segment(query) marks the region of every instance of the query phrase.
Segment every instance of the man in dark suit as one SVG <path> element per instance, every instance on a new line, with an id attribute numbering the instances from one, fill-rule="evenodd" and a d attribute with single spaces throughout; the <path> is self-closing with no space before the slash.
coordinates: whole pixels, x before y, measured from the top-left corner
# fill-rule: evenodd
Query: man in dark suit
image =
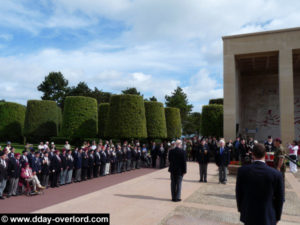
<path id="1" fill-rule="evenodd" d="M 202 139 L 200 146 L 198 143 L 198 148 L 196 152 L 196 157 L 199 164 L 200 178 L 199 182 L 207 182 L 207 168 L 209 161 L 209 151 L 206 145 L 205 140 L 206 139 Z"/>
<path id="2" fill-rule="evenodd" d="M 227 168 L 230 162 L 230 154 L 229 149 L 225 146 L 225 142 L 224 140 L 220 140 L 220 147 L 218 148 L 217 149 L 215 156 L 215 160 L 219 170 L 219 183 L 226 184 L 227 180 Z"/>
<path id="3" fill-rule="evenodd" d="M 158 151 L 157 147 L 158 148 L 155 142 L 153 142 L 151 148 L 150 155 L 151 153 L 152 163 L 152 167 L 155 168 L 156 168 L 156 162 Z"/>
<path id="4" fill-rule="evenodd" d="M 241 215 L 239 219 L 247 225 L 275 225 L 280 220 L 284 201 L 284 190 L 283 179 L 279 171 L 266 165 L 264 160 L 266 151 L 264 146 L 260 144 L 256 144 L 253 149 L 254 164 L 246 165 L 238 170 L 236 185 L 236 192 L 237 208 Z"/>
<path id="5" fill-rule="evenodd" d="M 6 186 L 8 175 L 8 166 L 7 159 L 7 155 L 5 151 L 0 151 L 0 199 L 4 200 L 3 193 L 3 192 Z"/>
<path id="6" fill-rule="evenodd" d="M 17 194 L 17 191 L 19 179 L 21 172 L 20 161 L 20 153 L 16 153 L 15 152 L 14 157 L 9 158 L 8 168 L 9 186 L 8 193 L 7 197 L 14 196 L 18 195 Z"/>
<path id="7" fill-rule="evenodd" d="M 186 172 L 186 153 L 182 148 L 182 144 L 181 140 L 177 140 L 176 143 L 176 147 L 173 149 L 169 151 L 168 160 L 169 158 L 169 170 L 168 170 L 171 174 L 171 187 L 172 201 L 177 202 L 177 201 L 181 201 L 181 185 L 183 177 L 183 176 Z"/>
<path id="8" fill-rule="evenodd" d="M 55 155 L 52 157 L 50 165 L 50 170 L 52 173 L 51 182 L 51 186 L 52 188 L 57 187 L 59 187 L 58 183 L 59 175 L 62 169 L 61 165 L 62 161 L 59 155 L 59 151 L 57 150 L 55 150 Z"/>

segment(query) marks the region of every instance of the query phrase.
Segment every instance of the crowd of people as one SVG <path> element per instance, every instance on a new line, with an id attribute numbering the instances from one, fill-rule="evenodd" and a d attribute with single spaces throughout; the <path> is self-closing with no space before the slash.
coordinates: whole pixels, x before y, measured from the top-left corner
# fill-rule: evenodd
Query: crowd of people
<path id="1" fill-rule="evenodd" d="M 100 139 L 99 143 L 93 142 L 84 142 L 83 146 L 72 149 L 68 141 L 66 141 L 64 147 L 60 150 L 57 149 L 54 143 L 42 142 L 34 149 L 31 145 L 27 144 L 21 155 L 20 153 L 15 153 L 15 149 L 9 141 L 3 150 L 0 149 L 0 199 L 4 199 L 3 192 L 7 193 L 6 197 L 16 196 L 25 192 L 28 194 L 36 194 L 46 188 L 53 188 L 98 177 L 117 173 L 121 173 L 143 167 L 151 167 L 156 168 L 158 163 L 160 168 L 166 167 L 166 163 L 167 153 L 174 143 L 166 142 L 159 144 L 152 142 L 149 147 L 145 144 L 141 144 L 137 141 L 130 143 L 126 141 L 122 144 L 120 143 L 114 144 L 111 140 L 104 143 Z"/>

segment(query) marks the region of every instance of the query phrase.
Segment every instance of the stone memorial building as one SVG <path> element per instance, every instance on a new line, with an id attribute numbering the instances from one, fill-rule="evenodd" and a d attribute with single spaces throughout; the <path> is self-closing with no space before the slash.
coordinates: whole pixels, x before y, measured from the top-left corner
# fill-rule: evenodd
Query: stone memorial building
<path id="1" fill-rule="evenodd" d="M 294 139 L 300 139 L 300 28 L 287 29 L 229 36 L 223 37 L 224 81 L 224 135 L 226 139 L 233 139 L 239 134 L 246 136 L 251 136 L 260 141 L 266 140 L 268 135 L 275 137 L 281 137 L 284 145 Z"/>

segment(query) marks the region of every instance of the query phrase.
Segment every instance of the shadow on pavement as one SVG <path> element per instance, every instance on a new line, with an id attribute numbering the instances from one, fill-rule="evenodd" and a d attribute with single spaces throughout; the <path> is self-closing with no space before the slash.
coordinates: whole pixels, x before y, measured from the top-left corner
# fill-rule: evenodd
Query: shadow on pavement
<path id="1" fill-rule="evenodd" d="M 137 195 L 129 195 L 119 194 L 115 194 L 115 196 L 130 198 L 140 199 L 151 200 L 166 201 L 171 201 L 171 199 L 161 198 L 153 197 L 153 196 Z"/>

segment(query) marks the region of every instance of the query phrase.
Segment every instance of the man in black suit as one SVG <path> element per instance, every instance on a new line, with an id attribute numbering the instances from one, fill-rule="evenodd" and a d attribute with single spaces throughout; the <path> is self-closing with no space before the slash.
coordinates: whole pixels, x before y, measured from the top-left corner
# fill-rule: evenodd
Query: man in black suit
<path id="1" fill-rule="evenodd" d="M 280 220 L 284 201 L 284 190 L 283 179 L 280 172 L 270 167 L 265 164 L 265 153 L 266 151 L 264 146 L 260 144 L 256 144 L 253 149 L 254 164 L 246 165 L 238 170 L 236 185 L 236 192 L 237 208 L 241 215 L 239 219 L 247 225 L 275 225 Z"/>
<path id="2" fill-rule="evenodd" d="M 177 201 L 181 201 L 181 185 L 183 177 L 183 176 L 186 172 L 186 153 L 182 148 L 182 144 L 181 140 L 177 140 L 176 143 L 176 147 L 173 149 L 169 151 L 168 160 L 169 158 L 169 170 L 168 170 L 171 174 L 171 187 L 172 201 L 177 202 Z"/>
<path id="3" fill-rule="evenodd" d="M 14 157 L 9 158 L 8 163 L 8 168 L 9 186 L 8 193 L 7 197 L 9 198 L 11 196 L 15 196 L 17 195 L 17 191 L 19 179 L 21 173 L 20 160 L 20 153 L 16 153 L 15 152 Z"/>
<path id="4" fill-rule="evenodd" d="M 152 163 L 152 167 L 155 168 L 156 168 L 156 162 L 158 151 L 157 146 L 155 142 L 153 142 L 151 148 L 150 155 L 151 153 Z"/>
<path id="5" fill-rule="evenodd" d="M 198 148 L 196 153 L 196 157 L 199 164 L 200 178 L 199 182 L 207 182 L 207 168 L 209 161 L 209 151 L 207 147 L 204 139 L 202 139 L 200 146 L 198 143 Z"/>
<path id="6" fill-rule="evenodd" d="M 219 170 L 219 183 L 226 184 L 227 180 L 227 168 L 230 162 L 230 153 L 228 147 L 225 146 L 225 142 L 222 138 L 219 143 L 220 143 L 220 147 L 218 148 L 217 149 L 215 153 L 215 160 Z"/>
<path id="7" fill-rule="evenodd" d="M 5 151 L 0 151 L 0 199 L 4 199 L 3 194 L 3 192 L 6 186 L 8 175 L 8 164 L 6 159 L 7 157 L 7 155 Z"/>
<path id="8" fill-rule="evenodd" d="M 59 175 L 62 169 L 61 165 L 62 161 L 59 155 L 59 151 L 57 150 L 55 150 L 55 154 L 51 159 L 50 168 L 51 174 L 52 172 L 51 181 L 51 186 L 52 188 L 59 187 L 58 183 Z"/>

